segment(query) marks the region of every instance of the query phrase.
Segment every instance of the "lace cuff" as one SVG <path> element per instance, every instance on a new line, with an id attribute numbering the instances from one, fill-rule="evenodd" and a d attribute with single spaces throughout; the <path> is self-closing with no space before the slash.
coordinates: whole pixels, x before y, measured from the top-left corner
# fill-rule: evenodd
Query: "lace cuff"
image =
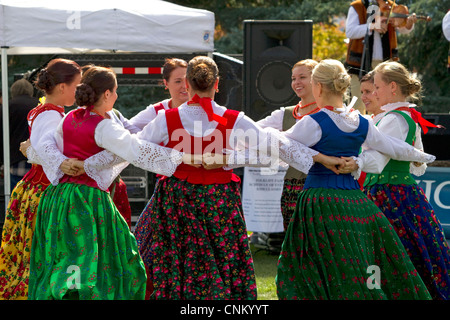
<path id="1" fill-rule="evenodd" d="M 169 177 L 172 176 L 178 166 L 182 162 L 183 158 L 183 153 L 171 148 L 162 147 L 158 145 L 148 142 L 144 142 L 139 145 L 138 157 L 132 161 L 130 161 L 132 164 L 145 170 L 149 171 Z"/>
<path id="2" fill-rule="evenodd" d="M 60 166 L 64 160 L 68 159 L 68 157 L 64 156 L 55 144 L 45 143 L 38 154 L 35 149 L 31 147 L 27 148 L 27 156 L 34 161 L 38 161 L 41 165 L 48 179 L 52 185 L 58 185 L 59 181 L 65 174 L 60 170 Z"/>
<path id="3" fill-rule="evenodd" d="M 421 166 L 415 166 L 413 162 L 411 162 L 410 165 L 410 173 L 416 176 L 421 176 L 426 173 L 427 166 L 424 162 Z"/>
<path id="4" fill-rule="evenodd" d="M 87 175 L 94 180 L 95 180 L 100 189 L 106 191 L 110 186 L 113 182 L 115 178 L 119 175 L 121 171 L 127 167 L 129 163 L 119 157 L 108 151 L 104 150 L 88 158 L 84 162 L 84 169 Z"/>
<path id="5" fill-rule="evenodd" d="M 175 171 L 177 167 L 182 161 L 183 153 L 173 149 L 161 146 L 151 142 L 138 138 L 138 136 L 129 134 L 129 132 L 108 120 L 104 120 L 96 127 L 95 137 L 97 144 L 101 147 L 124 159 L 135 166 L 148 171 L 167 176 L 171 176 Z"/>
<path id="6" fill-rule="evenodd" d="M 39 166 L 42 162 L 38 155 L 32 146 L 30 145 L 26 150 L 27 160 L 28 160 L 27 162 L 31 164 L 39 164 Z"/>
<path id="7" fill-rule="evenodd" d="M 352 156 L 353 160 L 355 160 L 356 163 L 358 167 L 359 168 L 352 172 L 351 173 L 351 174 L 355 180 L 358 180 L 360 178 L 361 174 L 361 169 L 363 160 L 359 157 Z"/>

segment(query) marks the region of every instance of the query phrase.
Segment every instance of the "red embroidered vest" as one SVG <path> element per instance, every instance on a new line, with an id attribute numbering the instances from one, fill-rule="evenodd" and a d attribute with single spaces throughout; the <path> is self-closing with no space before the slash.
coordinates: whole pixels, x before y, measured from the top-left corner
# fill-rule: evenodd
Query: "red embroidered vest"
<path id="1" fill-rule="evenodd" d="M 223 116 L 227 119 L 227 125 L 223 125 L 219 124 L 210 135 L 202 137 L 195 137 L 190 135 L 184 128 L 182 124 L 178 109 L 166 110 L 166 118 L 169 137 L 169 141 L 166 147 L 174 148 L 179 151 L 194 154 L 201 154 L 205 152 L 218 153 L 222 154 L 222 150 L 229 147 L 229 135 L 240 112 L 233 110 L 226 110 Z M 225 170 L 222 168 L 207 170 L 202 167 L 198 168 L 182 163 L 178 167 L 173 175 L 179 179 L 186 180 L 190 183 L 195 184 L 216 184 L 214 183 L 224 184 L 233 181 L 240 182 L 239 177 L 230 170 Z"/>
<path id="2" fill-rule="evenodd" d="M 33 185 L 41 184 L 45 189 L 50 183 L 43 170 L 42 166 L 37 164 L 32 164 L 31 169 L 27 172 L 23 178 L 23 181 L 29 183 Z M 31 136 L 32 124 L 39 114 L 45 111 L 53 110 L 59 112 L 63 118 L 64 114 L 64 108 L 51 104 L 47 103 L 47 104 L 40 105 L 31 110 L 28 114 L 27 118 L 30 122 L 29 131 Z"/>
<path id="3" fill-rule="evenodd" d="M 96 127 L 104 118 L 96 114 L 92 115 L 84 109 L 80 108 L 72 111 L 67 115 L 63 123 L 63 154 L 70 158 L 76 158 L 80 160 L 84 160 L 95 154 L 105 150 L 96 144 L 94 136 Z M 87 185 L 93 187 L 98 188 L 97 183 L 85 173 L 75 177 L 74 176 L 64 175 L 60 182 L 61 183 L 74 183 Z"/>

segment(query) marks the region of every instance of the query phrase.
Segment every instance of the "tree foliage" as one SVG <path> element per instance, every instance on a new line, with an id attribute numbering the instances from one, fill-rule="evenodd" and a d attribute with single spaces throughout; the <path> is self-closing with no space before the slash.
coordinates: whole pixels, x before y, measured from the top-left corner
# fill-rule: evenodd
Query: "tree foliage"
<path id="1" fill-rule="evenodd" d="M 313 58 L 319 60 L 325 58 L 332 58 L 344 61 L 346 53 L 345 34 L 334 22 L 333 18 L 337 16 L 346 16 L 351 1 L 346 0 L 209 0 L 173 0 L 172 2 L 187 6 L 206 9 L 215 13 L 216 23 L 215 47 L 218 52 L 229 54 L 238 54 L 243 52 L 243 20 L 249 19 L 258 20 L 310 20 L 314 21 L 313 34 Z M 450 7 L 450 0 L 397 0 L 396 3 L 406 5 L 411 13 L 429 15 L 432 19 L 431 23 L 419 21 L 412 32 L 407 35 L 399 35 L 399 50 L 400 60 L 409 70 L 417 72 L 422 81 L 424 89 L 424 99 L 418 103 L 425 112 L 450 112 L 450 79 L 447 67 L 447 59 L 450 45 L 443 35 L 442 28 L 442 20 L 445 14 Z"/>

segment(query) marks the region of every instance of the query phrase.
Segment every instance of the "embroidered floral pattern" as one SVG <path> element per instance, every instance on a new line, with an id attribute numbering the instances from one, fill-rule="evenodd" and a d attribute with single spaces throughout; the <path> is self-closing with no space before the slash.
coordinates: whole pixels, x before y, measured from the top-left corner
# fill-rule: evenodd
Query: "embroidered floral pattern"
<path id="1" fill-rule="evenodd" d="M 386 218 L 373 203 L 359 190 L 348 190 L 312 188 L 301 192 L 293 217 L 289 225 L 279 258 L 277 277 L 277 295 L 281 299 L 431 299 L 428 291 L 411 262 L 392 226 Z M 380 288 L 367 286 L 368 277 L 373 273 L 367 271 L 370 266 L 380 267 Z"/>
<path id="2" fill-rule="evenodd" d="M 299 194 L 303 189 L 305 179 L 286 179 L 284 182 L 283 188 L 280 201 L 281 207 L 281 211 L 283 219 L 284 230 L 286 230 L 293 215 L 296 205 Z"/>
<path id="3" fill-rule="evenodd" d="M 440 223 L 427 199 L 422 189 L 416 185 L 406 185 L 378 184 L 364 189 L 368 196 L 381 210 L 389 220 L 393 226 L 414 265 L 428 289 L 434 299 L 441 299 L 448 300 L 450 297 L 450 278 L 449 274 L 450 266 L 450 252 Z"/>
<path id="4" fill-rule="evenodd" d="M 30 263 L 30 254 L 35 224 L 37 210 L 41 195 L 45 188 L 41 185 L 32 185 L 21 180 L 12 191 L 10 201 L 6 213 L 2 236 L 2 243 L 0 251 L 0 300 L 20 300 L 27 299 L 28 293 L 28 283 Z"/>
<path id="5" fill-rule="evenodd" d="M 241 208 L 240 191 L 237 183 L 205 185 L 195 185 L 172 177 L 161 180 L 157 183 L 153 197 L 139 219 L 135 232 L 141 255 L 147 267 L 154 286 L 153 298 L 158 299 L 256 299 L 256 285 L 252 257 L 250 252 L 245 224 Z"/>
<path id="6" fill-rule="evenodd" d="M 44 299 L 119 300 L 144 299 L 145 293 L 146 278 L 144 265 L 139 255 L 136 241 L 127 224 L 114 205 L 110 197 L 107 193 L 96 188 L 70 183 L 63 183 L 56 186 L 49 186 L 46 190 L 38 210 L 30 264 L 29 299 Z M 73 268 L 78 270 L 77 277 L 73 273 Z"/>

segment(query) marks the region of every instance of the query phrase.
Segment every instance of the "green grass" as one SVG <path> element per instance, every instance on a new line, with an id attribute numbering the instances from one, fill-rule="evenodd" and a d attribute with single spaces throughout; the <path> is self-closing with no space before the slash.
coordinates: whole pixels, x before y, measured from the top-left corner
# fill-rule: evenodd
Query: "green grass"
<path id="1" fill-rule="evenodd" d="M 253 256 L 257 289 L 258 300 L 277 300 L 275 280 L 277 269 L 278 254 L 270 253 L 269 251 L 256 248 L 251 244 L 251 251 Z"/>

